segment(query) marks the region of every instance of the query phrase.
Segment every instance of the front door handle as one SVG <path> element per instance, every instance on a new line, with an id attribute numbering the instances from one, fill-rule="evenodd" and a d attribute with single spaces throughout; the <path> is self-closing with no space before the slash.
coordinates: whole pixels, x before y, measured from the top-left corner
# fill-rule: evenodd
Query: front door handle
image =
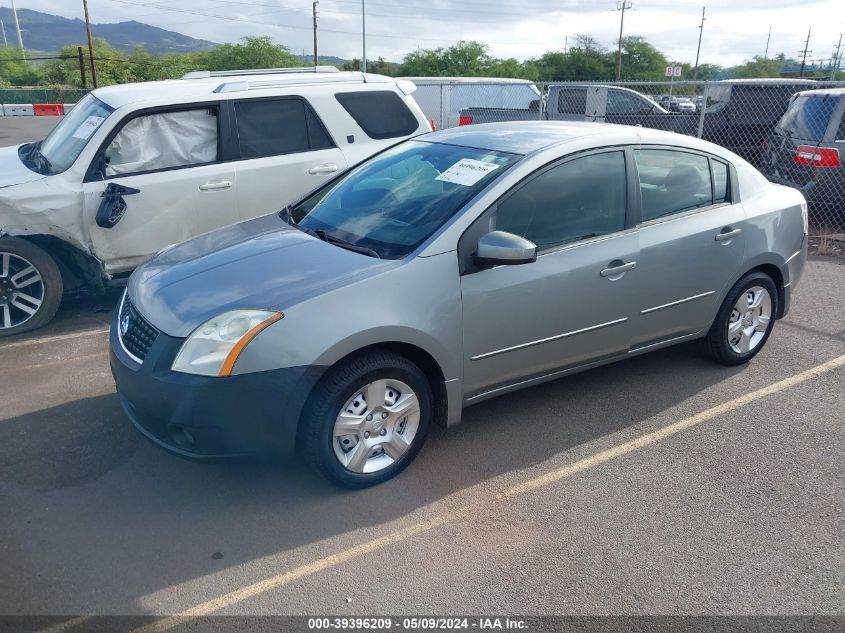
<path id="1" fill-rule="evenodd" d="M 638 263 L 634 262 L 616 264 L 620 260 L 616 260 L 610 263 L 615 265 L 613 265 L 601 270 L 600 275 L 603 277 L 614 277 L 636 268 L 637 264 Z"/>
<path id="2" fill-rule="evenodd" d="M 199 186 L 199 190 L 204 191 L 223 190 L 232 188 L 232 182 L 229 180 L 221 180 L 219 181 L 209 182 Z"/>
<path id="3" fill-rule="evenodd" d="M 730 227 L 725 227 L 722 231 L 715 236 L 715 240 L 721 242 L 729 240 L 738 235 L 743 231 L 739 228 L 731 230 Z"/>
<path id="4" fill-rule="evenodd" d="M 314 175 L 321 175 L 334 173 L 338 171 L 338 166 L 332 163 L 326 164 L 318 165 L 311 167 L 308 171 L 309 174 Z"/>

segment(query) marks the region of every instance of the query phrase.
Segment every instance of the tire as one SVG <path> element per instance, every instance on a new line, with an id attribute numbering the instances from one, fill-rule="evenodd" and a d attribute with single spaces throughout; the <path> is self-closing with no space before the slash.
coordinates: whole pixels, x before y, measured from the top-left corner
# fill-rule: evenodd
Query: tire
<path id="1" fill-rule="evenodd" d="M 401 472 L 415 457 L 425 440 L 433 415 L 434 403 L 429 382 L 421 370 L 406 358 L 387 350 L 373 350 L 353 357 L 332 368 L 313 391 L 301 421 L 300 440 L 305 457 L 311 467 L 336 486 L 353 489 L 364 488 L 386 481 Z M 368 398 L 377 404 L 367 403 Z"/>
<path id="2" fill-rule="evenodd" d="M 702 341 L 702 348 L 706 355 L 716 362 L 730 366 L 740 365 L 748 362 L 763 348 L 771 333 L 779 309 L 777 287 L 769 276 L 761 272 L 751 272 L 739 280 L 727 294 L 707 335 Z M 760 309 L 751 308 L 753 293 L 755 301 L 760 300 Z M 739 308 L 748 308 L 747 312 Z"/>
<path id="3" fill-rule="evenodd" d="M 6 337 L 37 329 L 47 324 L 56 315 L 63 293 L 63 281 L 58 267 L 55 261 L 45 250 L 26 240 L 13 237 L 2 237 L 0 241 L 0 337 Z M 33 272 L 15 280 L 15 276 L 31 268 Z"/>

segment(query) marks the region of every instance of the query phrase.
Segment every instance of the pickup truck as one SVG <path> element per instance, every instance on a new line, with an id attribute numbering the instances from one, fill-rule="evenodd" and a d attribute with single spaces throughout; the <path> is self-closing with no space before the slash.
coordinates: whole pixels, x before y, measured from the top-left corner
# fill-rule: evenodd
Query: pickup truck
<path id="1" fill-rule="evenodd" d="M 653 100 L 633 90 L 615 86 L 584 84 L 554 84 L 549 86 L 545 99 L 536 101 L 528 109 L 492 108 L 467 108 L 460 111 L 459 125 L 466 125 L 493 122 L 523 120 L 559 120 L 603 122 L 636 125 L 666 130 L 673 129 L 673 115 Z"/>

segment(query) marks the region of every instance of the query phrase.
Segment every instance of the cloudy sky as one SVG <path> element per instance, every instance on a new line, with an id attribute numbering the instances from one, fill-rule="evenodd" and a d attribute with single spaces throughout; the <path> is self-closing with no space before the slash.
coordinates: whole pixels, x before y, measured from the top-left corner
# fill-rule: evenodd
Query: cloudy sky
<path id="1" fill-rule="evenodd" d="M 399 61 L 409 49 L 447 46 L 463 38 L 487 42 L 495 56 L 524 59 L 551 49 L 563 49 L 567 37 L 587 32 L 610 48 L 618 36 L 620 14 L 615 0 L 402 0 L 366 0 L 367 56 Z M 779 52 L 797 57 L 811 28 L 810 59 L 829 59 L 845 26 L 845 0 L 633 0 L 633 9 L 625 13 L 625 34 L 642 34 L 676 61 L 694 62 L 702 5 L 707 11 L 700 61 L 731 66 L 765 50 L 767 35 L 771 26 L 770 56 Z M 132 19 L 216 42 L 233 42 L 246 35 L 268 35 L 296 52 L 311 51 L 311 0 L 88 0 L 92 22 L 111 22 Z M 361 0 L 319 0 L 319 52 L 348 58 L 361 55 Z M 17 7 L 34 9 L 68 17 L 82 17 L 82 0 L 16 0 Z M 9 6 L 11 0 L 0 0 L 0 5 Z"/>

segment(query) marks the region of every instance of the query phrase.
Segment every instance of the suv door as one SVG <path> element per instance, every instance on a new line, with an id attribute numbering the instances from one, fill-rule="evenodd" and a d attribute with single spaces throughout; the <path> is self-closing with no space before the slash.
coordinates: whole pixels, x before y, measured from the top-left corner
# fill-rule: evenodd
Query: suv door
<path id="1" fill-rule="evenodd" d="M 632 328 L 633 348 L 640 348 L 699 331 L 708 326 L 714 317 L 725 286 L 737 278 L 744 260 L 747 228 L 745 214 L 740 203 L 731 196 L 735 179 L 728 164 L 708 155 L 673 149 L 644 148 L 634 150 L 641 192 L 640 259 L 638 269 L 641 283 L 636 302 L 636 315 Z"/>
<path id="2" fill-rule="evenodd" d="M 90 167 L 83 185 L 84 217 L 89 230 L 94 255 L 104 263 L 105 270 L 110 273 L 130 270 L 167 246 L 184 241 L 194 236 L 237 221 L 235 190 L 236 177 L 232 163 L 221 162 L 223 138 L 219 103 L 185 107 L 156 108 L 132 113 L 107 136 Z M 123 196 L 127 209 L 117 223 L 109 228 L 98 226 L 96 216 L 108 184 L 122 185 L 138 192 Z"/>
<path id="3" fill-rule="evenodd" d="M 304 98 L 296 96 L 236 100 L 233 104 L 235 127 L 239 148 L 239 160 L 234 164 L 239 184 L 238 213 L 242 220 L 277 211 L 348 167 L 344 155 L 337 147 L 311 106 Z"/>
<path id="4" fill-rule="evenodd" d="M 485 213 L 465 232 L 460 244 L 463 323 L 465 392 L 471 397 L 530 377 L 539 376 L 627 351 L 630 344 L 629 320 L 636 293 L 638 246 L 636 229 L 631 229 L 626 205 L 632 191 L 626 176 L 626 155 L 622 149 L 581 154 L 548 166 L 512 190 Z M 535 263 L 478 269 L 471 258 L 480 237 L 491 230 L 502 230 L 522 236 L 536 243 L 539 253 Z"/>

